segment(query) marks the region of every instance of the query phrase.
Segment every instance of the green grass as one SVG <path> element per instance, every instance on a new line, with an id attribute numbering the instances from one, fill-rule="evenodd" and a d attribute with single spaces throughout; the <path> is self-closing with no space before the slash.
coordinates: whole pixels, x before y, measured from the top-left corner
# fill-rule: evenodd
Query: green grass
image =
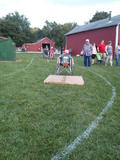
<path id="1" fill-rule="evenodd" d="M 67 155 L 63 160 L 116 160 L 120 159 L 120 67 L 115 67 L 115 60 L 113 67 L 101 65 L 95 65 L 88 68 L 83 67 L 83 58 L 78 57 L 74 57 L 75 63 L 74 70 L 73 68 L 74 75 L 82 75 L 85 82 L 85 86 L 69 85 L 43 84 L 46 77 L 51 74 L 54 74 L 56 70 L 56 56 L 54 61 L 47 62 L 47 59 L 42 59 L 40 54 L 21 54 L 23 53 L 17 55 L 17 59 L 22 59 L 22 62 L 0 62 L 0 135 L 0 160 L 50 160 L 55 155 L 60 152 L 82 133 L 83 133 L 92 122 L 106 106 L 112 95 L 112 88 L 101 78 L 92 72 L 94 72 L 106 78 L 110 83 L 116 87 L 116 96 L 112 107 L 104 115 L 96 129 L 90 134 L 89 138 L 84 140 L 75 150 Z M 30 63 L 33 58 L 32 64 Z M 86 69 L 92 70 L 91 72 Z"/>

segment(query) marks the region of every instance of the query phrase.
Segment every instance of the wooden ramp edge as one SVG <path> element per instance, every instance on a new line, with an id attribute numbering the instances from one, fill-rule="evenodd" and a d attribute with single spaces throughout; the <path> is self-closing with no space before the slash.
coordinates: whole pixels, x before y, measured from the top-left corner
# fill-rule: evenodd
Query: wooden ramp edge
<path id="1" fill-rule="evenodd" d="M 73 76 L 59 75 L 49 75 L 44 81 L 44 83 L 55 84 L 64 84 L 79 85 L 84 85 L 84 81 L 82 77 L 83 76 Z"/>

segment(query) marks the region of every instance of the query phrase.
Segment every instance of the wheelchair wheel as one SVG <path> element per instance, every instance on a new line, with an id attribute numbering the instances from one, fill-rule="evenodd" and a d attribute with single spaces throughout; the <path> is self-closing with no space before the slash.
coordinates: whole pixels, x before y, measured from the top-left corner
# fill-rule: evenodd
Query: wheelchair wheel
<path id="1" fill-rule="evenodd" d="M 56 74 L 57 75 L 61 74 L 60 73 L 60 66 L 58 64 Z"/>

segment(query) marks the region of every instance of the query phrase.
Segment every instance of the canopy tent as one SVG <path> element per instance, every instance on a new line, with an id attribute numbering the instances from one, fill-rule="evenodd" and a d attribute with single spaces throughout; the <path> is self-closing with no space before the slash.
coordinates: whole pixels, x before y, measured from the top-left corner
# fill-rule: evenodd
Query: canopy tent
<path id="1" fill-rule="evenodd" d="M 16 57 L 15 44 L 10 37 L 8 38 L 0 39 L 0 61 L 12 61 L 16 60 Z"/>

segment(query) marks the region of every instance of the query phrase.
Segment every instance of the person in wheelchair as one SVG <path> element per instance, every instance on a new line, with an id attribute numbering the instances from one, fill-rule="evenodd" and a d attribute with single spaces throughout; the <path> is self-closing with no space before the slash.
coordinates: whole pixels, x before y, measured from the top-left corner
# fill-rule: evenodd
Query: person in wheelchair
<path id="1" fill-rule="evenodd" d="M 74 60 L 69 53 L 69 50 L 66 49 L 63 54 L 58 57 L 57 60 L 57 70 L 56 74 L 60 74 L 65 68 L 66 70 L 67 72 L 71 74 L 69 75 L 72 75 L 72 71 L 74 64 Z M 63 66 L 64 68 L 61 72 L 60 70 L 60 67 Z"/>

